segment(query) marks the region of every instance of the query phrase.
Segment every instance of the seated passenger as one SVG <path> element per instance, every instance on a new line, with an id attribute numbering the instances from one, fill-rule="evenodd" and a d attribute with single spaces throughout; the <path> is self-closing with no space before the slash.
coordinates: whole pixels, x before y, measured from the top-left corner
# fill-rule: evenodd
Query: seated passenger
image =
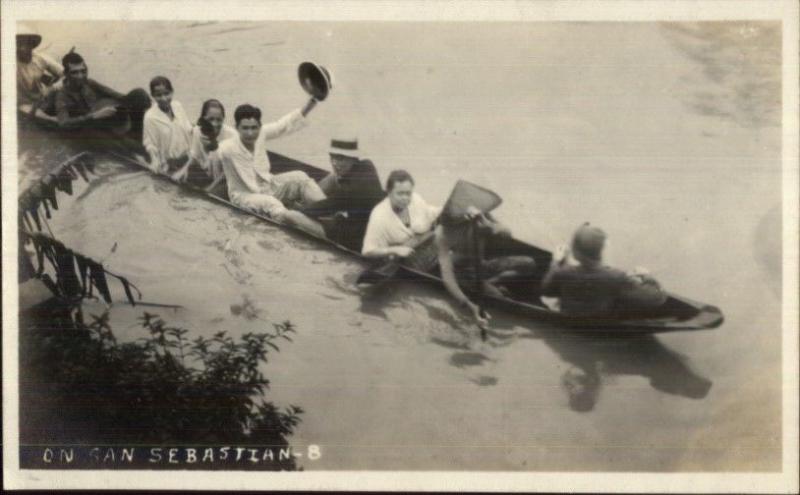
<path id="1" fill-rule="evenodd" d="M 604 231 L 587 223 L 577 229 L 573 237 L 571 253 L 580 265 L 572 266 L 567 263 L 570 252 L 567 248 L 561 248 L 554 257 L 551 266 L 542 283 L 543 296 L 558 297 L 561 311 L 574 316 L 589 317 L 610 317 L 621 316 L 626 313 L 649 310 L 659 306 L 666 300 L 666 294 L 654 279 L 638 271 L 632 275 L 602 264 L 602 254 L 606 238 Z"/>
<path id="2" fill-rule="evenodd" d="M 536 265 L 534 259 L 527 256 L 505 256 L 485 259 L 485 246 L 488 239 L 495 236 L 510 237 L 511 233 L 509 229 L 495 220 L 489 212 L 483 213 L 474 206 L 468 206 L 464 215 L 452 216 L 446 207 L 440 217 L 435 236 L 438 253 L 438 261 L 445 287 L 454 299 L 468 309 L 479 327 L 485 329 L 488 325 L 489 314 L 481 314 L 480 307 L 469 299 L 464 293 L 462 288 L 497 296 L 504 296 L 503 282 L 517 277 L 534 274 Z"/>
<path id="3" fill-rule="evenodd" d="M 34 50 L 42 42 L 42 37 L 26 25 L 20 24 L 17 30 L 16 38 L 17 104 L 19 110 L 28 113 L 33 112 L 35 108 L 44 97 L 53 90 L 53 86 L 63 75 L 63 68 L 46 54 Z M 53 119 L 42 112 L 40 117 Z"/>
<path id="4" fill-rule="evenodd" d="M 414 192 L 414 181 L 410 174 L 404 170 L 395 170 L 390 173 L 386 184 L 387 197 L 375 206 L 369 217 L 362 249 L 362 255 L 372 258 L 394 257 L 407 258 L 415 253 L 415 247 L 432 238 L 434 225 L 441 211 L 440 207 L 431 206 L 419 195 Z"/>
<path id="5" fill-rule="evenodd" d="M 72 50 L 63 57 L 64 82 L 61 88 L 50 93 L 40 105 L 45 112 L 56 117 L 59 127 L 65 129 L 110 131 L 115 134 L 129 134 L 134 139 L 141 140 L 143 114 L 151 103 L 144 89 L 137 88 L 124 95 L 93 80 L 88 78 L 88 68 L 82 56 Z"/>
<path id="6" fill-rule="evenodd" d="M 182 168 L 173 174 L 172 178 L 179 182 L 188 182 L 194 185 L 206 185 L 208 190 L 213 189 L 224 177 L 220 160 L 217 151 L 220 142 L 238 136 L 234 128 L 224 123 L 225 115 L 225 109 L 221 102 L 215 99 L 209 99 L 203 103 L 200 116 L 196 125 L 192 129 L 189 148 L 189 160 Z"/>
<path id="7" fill-rule="evenodd" d="M 324 199 L 325 195 L 316 183 L 302 171 L 294 171 L 275 175 L 271 174 L 266 147 L 268 141 L 296 131 L 305 125 L 305 117 L 317 103 L 312 97 L 305 106 L 286 115 L 277 121 L 261 125 L 261 110 L 248 104 L 237 106 L 234 115 L 238 135 L 219 144 L 218 152 L 227 183 L 229 198 L 237 206 L 261 214 L 265 214 L 278 221 L 289 224 L 321 237 L 325 235 L 323 228 L 318 222 L 290 208 L 307 205 Z"/>
<path id="8" fill-rule="evenodd" d="M 192 126 L 180 102 L 173 100 L 173 88 L 170 80 L 162 76 L 157 76 L 150 81 L 150 94 L 157 104 L 149 109 L 144 115 L 143 144 L 150 156 L 150 167 L 154 172 L 162 174 L 173 174 L 189 162 L 189 147 L 192 130 Z"/>
<path id="9" fill-rule="evenodd" d="M 319 186 L 328 197 L 303 209 L 304 213 L 313 218 L 335 217 L 335 221 L 329 229 L 329 237 L 360 252 L 370 213 L 376 204 L 385 197 L 375 166 L 370 160 L 360 158 L 357 139 L 332 139 L 329 151 L 333 172 L 320 181 Z"/>

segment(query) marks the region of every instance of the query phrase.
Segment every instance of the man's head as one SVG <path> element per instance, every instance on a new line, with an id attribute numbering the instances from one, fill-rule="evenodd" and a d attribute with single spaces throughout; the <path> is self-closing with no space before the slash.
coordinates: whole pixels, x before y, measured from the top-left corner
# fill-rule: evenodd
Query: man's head
<path id="1" fill-rule="evenodd" d="M 389 175 L 387 181 L 386 190 L 392 207 L 396 210 L 402 210 L 408 207 L 410 203 L 414 187 L 414 181 L 411 175 L 406 170 L 394 170 Z"/>
<path id="2" fill-rule="evenodd" d="M 592 226 L 587 222 L 580 226 L 576 231 L 573 237 L 572 244 L 572 252 L 574 257 L 582 264 L 598 264 L 602 259 L 602 253 L 605 245 L 606 235 L 602 229 Z"/>
<path id="3" fill-rule="evenodd" d="M 71 49 L 62 59 L 62 64 L 64 71 L 65 82 L 71 87 L 77 89 L 83 86 L 88 78 L 88 68 L 82 56 Z"/>
<path id="4" fill-rule="evenodd" d="M 234 113 L 234 117 L 238 133 L 242 142 L 249 145 L 255 143 L 261 127 L 261 110 L 257 107 L 248 104 L 244 104 L 237 107 Z"/>
<path id="5" fill-rule="evenodd" d="M 165 112 L 170 111 L 173 92 L 173 87 L 171 81 L 167 78 L 163 76 L 155 76 L 150 82 L 150 93 L 160 109 Z"/>
<path id="6" fill-rule="evenodd" d="M 332 166 L 337 175 L 340 176 L 347 174 L 359 160 L 358 149 L 358 140 L 355 138 L 349 138 L 345 139 L 339 138 L 335 138 L 331 140 L 329 151 Z"/>
<path id="7" fill-rule="evenodd" d="M 32 59 L 32 52 L 41 42 L 41 36 L 28 26 L 24 24 L 19 24 L 17 30 L 16 39 L 17 61 L 24 63 L 29 63 Z"/>

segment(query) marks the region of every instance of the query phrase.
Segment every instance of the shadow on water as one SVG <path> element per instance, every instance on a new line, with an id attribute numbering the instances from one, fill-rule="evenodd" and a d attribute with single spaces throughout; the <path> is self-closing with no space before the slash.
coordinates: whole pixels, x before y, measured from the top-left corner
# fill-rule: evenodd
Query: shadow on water
<path id="1" fill-rule="evenodd" d="M 692 370 L 686 357 L 670 349 L 653 335 L 625 336 L 608 333 L 574 333 L 549 331 L 520 335 L 521 338 L 540 339 L 564 361 L 573 366 L 561 376 L 561 385 L 568 396 L 570 409 L 580 412 L 592 411 L 598 401 L 604 377 L 627 375 L 641 376 L 648 379 L 651 386 L 661 392 L 693 399 L 704 399 L 712 387 L 712 381 Z"/>

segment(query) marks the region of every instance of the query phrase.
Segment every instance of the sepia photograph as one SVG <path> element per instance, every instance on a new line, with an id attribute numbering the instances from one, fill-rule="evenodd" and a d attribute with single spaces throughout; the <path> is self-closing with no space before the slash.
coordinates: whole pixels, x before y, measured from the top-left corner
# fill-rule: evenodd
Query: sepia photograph
<path id="1" fill-rule="evenodd" d="M 112 2 L 15 1 L 4 4 L 2 66 L 4 475 L 15 488 L 354 489 L 790 492 L 797 489 L 797 84 L 797 4 L 789 2 L 650 2 L 622 2 L 603 12 L 595 2 L 298 2 Z"/>

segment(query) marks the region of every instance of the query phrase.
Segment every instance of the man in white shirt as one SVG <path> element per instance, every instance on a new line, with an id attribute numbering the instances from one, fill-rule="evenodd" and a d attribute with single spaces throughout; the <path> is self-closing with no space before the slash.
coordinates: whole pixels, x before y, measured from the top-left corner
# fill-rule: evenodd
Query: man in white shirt
<path id="1" fill-rule="evenodd" d="M 362 255 L 372 258 L 393 257 L 407 258 L 413 254 L 415 245 L 421 245 L 423 241 L 431 238 L 433 228 L 442 208 L 430 205 L 419 195 L 414 192 L 414 181 L 411 175 L 403 169 L 390 172 L 386 185 L 387 197 L 375 206 L 370 215 L 362 248 Z"/>
<path id="2" fill-rule="evenodd" d="M 298 211 L 290 209 L 286 206 L 307 205 L 325 199 L 325 195 L 316 183 L 302 171 L 295 171 L 274 175 L 270 173 L 270 166 L 266 146 L 267 141 L 295 132 L 306 125 L 305 117 L 317 103 L 312 97 L 305 106 L 286 115 L 277 121 L 261 125 L 261 110 L 248 104 L 238 106 L 234 114 L 238 136 L 221 142 L 217 152 L 221 161 L 228 187 L 229 199 L 236 205 L 254 212 L 265 214 L 278 221 L 292 225 L 320 237 L 325 236 L 322 225 Z"/>
<path id="3" fill-rule="evenodd" d="M 25 112 L 30 112 L 52 89 L 52 85 L 63 76 L 63 68 L 45 53 L 33 51 L 43 41 L 40 35 L 24 24 L 19 24 L 16 37 L 17 49 L 17 102 L 19 109 Z"/>

